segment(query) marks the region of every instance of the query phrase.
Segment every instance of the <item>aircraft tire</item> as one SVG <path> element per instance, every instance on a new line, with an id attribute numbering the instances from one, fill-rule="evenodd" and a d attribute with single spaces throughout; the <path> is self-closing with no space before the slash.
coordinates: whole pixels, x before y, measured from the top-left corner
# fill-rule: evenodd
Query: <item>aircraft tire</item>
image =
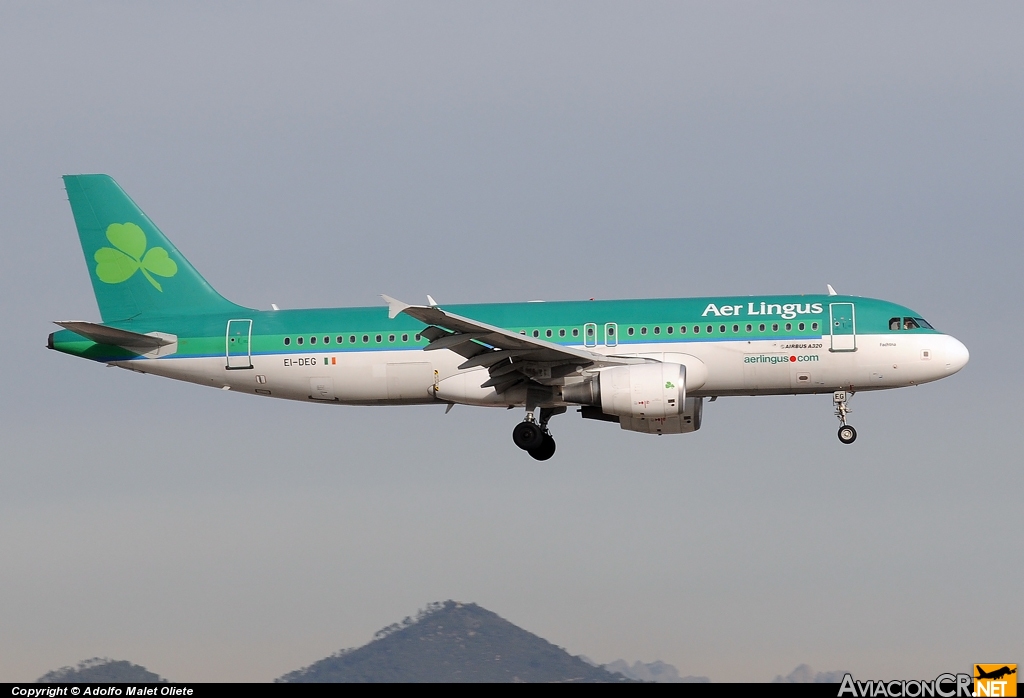
<path id="1" fill-rule="evenodd" d="M 528 451 L 531 456 L 536 460 L 541 461 L 545 461 L 551 458 L 555 454 L 556 446 L 554 439 L 549 435 L 545 434 L 541 445 Z"/>
<path id="2" fill-rule="evenodd" d="M 539 426 L 532 422 L 520 422 L 513 430 L 512 437 L 515 445 L 524 450 L 530 451 L 539 447 L 543 444 L 545 435 Z"/>
<path id="3" fill-rule="evenodd" d="M 857 432 L 852 426 L 844 425 L 838 430 L 838 439 L 844 444 L 851 444 L 857 439 Z"/>

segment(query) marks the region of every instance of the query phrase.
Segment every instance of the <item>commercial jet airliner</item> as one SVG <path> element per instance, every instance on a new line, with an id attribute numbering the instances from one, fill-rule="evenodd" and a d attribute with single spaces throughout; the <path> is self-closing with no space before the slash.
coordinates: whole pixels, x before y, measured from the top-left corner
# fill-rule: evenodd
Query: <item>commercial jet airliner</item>
<path id="1" fill-rule="evenodd" d="M 917 311 L 886 301 L 836 294 L 829 285 L 827 295 L 761 296 L 457 305 L 411 305 L 384 295 L 381 307 L 260 311 L 231 303 L 215 291 L 114 181 L 107 175 L 68 175 L 64 181 L 103 322 L 57 321 L 64 329 L 49 335 L 48 348 L 121 368 L 256 395 L 336 405 L 466 405 L 525 409 L 525 418 L 513 428 L 513 442 L 537 460 L 548 460 L 556 451 L 548 420 L 572 407 L 584 418 L 617 423 L 625 430 L 662 435 L 694 432 L 701 427 L 704 397 L 832 393 L 841 443 L 852 444 L 858 434 L 847 422 L 849 398 L 854 392 L 912 386 L 946 377 L 965 367 L 970 355 L 962 342 L 933 328 Z"/>

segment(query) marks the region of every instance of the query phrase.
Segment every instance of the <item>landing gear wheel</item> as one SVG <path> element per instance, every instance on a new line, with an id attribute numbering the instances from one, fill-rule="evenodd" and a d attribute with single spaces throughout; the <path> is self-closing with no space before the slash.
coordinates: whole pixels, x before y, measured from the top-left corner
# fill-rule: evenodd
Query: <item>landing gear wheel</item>
<path id="1" fill-rule="evenodd" d="M 857 433 L 853 426 L 846 425 L 842 425 L 838 431 L 838 439 L 844 444 L 851 444 L 857 439 Z"/>
<path id="2" fill-rule="evenodd" d="M 528 452 L 541 447 L 543 443 L 545 435 L 541 428 L 535 423 L 531 421 L 524 421 L 517 425 L 513 430 L 512 438 L 516 446 Z"/>
<path id="3" fill-rule="evenodd" d="M 556 446 L 554 439 L 549 435 L 545 433 L 541 445 L 528 451 L 531 457 L 539 461 L 544 461 L 549 459 L 555 454 Z"/>

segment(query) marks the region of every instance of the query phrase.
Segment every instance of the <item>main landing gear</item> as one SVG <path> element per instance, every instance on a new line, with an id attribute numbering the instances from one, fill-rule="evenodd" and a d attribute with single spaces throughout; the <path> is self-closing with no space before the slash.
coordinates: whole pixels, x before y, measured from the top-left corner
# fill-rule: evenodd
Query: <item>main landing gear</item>
<path id="1" fill-rule="evenodd" d="M 514 427 L 512 436 L 514 443 L 520 448 L 526 451 L 535 459 L 541 461 L 550 459 L 555 454 L 556 444 L 547 427 L 548 421 L 555 415 L 566 411 L 565 407 L 557 408 L 541 408 L 539 422 L 535 420 L 533 412 L 528 412 L 524 421 Z"/>
<path id="2" fill-rule="evenodd" d="M 835 414 L 840 421 L 841 425 L 838 431 L 838 438 L 844 444 L 851 444 L 857 439 L 857 433 L 855 428 L 847 424 L 846 417 L 852 411 L 847 406 L 848 395 L 847 391 L 834 391 L 833 400 L 836 409 Z"/>

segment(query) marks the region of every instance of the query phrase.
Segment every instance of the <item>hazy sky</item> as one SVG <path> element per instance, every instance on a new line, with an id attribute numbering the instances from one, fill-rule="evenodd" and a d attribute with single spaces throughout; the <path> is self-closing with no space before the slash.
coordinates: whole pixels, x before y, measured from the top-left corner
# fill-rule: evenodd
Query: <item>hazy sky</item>
<path id="1" fill-rule="evenodd" d="M 1 3 L 0 13 L 0 407 L 0 681 L 22 681 L 95 655 L 129 659 L 176 680 L 268 680 L 351 645 L 434 600 L 473 601 L 571 651 L 602 661 L 660 659 L 715 680 L 769 680 L 805 661 L 820 670 L 850 669 L 860 678 L 928 678 L 978 662 L 1023 662 L 1021 463 L 1024 219 L 1024 6 L 1020 3 L 601 3 Z M 472 408 L 343 408 L 265 400 L 105 368 L 44 349 L 52 319 L 99 319 L 60 175 L 85 171 L 112 174 L 215 287 L 236 302 L 263 308 L 379 304 L 378 294 L 446 302 L 820 292 L 826 287 L 906 304 L 968 345 L 972 361 L 960 374 L 933 385 L 854 397 L 855 446 L 838 443 L 830 397 L 725 398 L 707 406 L 700 433 L 656 438 L 567 414 L 552 421 L 559 453 L 539 464 L 514 447 L 509 435 L 520 413 Z"/>

